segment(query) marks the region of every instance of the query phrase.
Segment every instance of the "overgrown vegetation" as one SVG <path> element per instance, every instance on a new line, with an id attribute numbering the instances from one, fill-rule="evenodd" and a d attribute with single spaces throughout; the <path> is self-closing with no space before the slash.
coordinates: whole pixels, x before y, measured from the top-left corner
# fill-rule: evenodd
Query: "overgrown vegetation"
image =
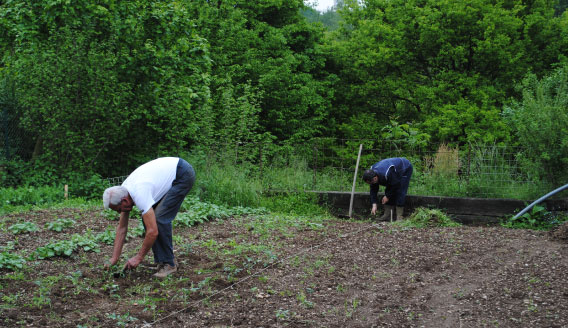
<path id="1" fill-rule="evenodd" d="M 414 212 L 407 218 L 401 221 L 396 221 L 393 223 L 395 226 L 408 227 L 420 228 L 443 227 L 456 227 L 461 226 L 461 224 L 452 220 L 448 215 L 441 210 L 437 209 L 430 209 L 421 207 L 414 210 Z"/>

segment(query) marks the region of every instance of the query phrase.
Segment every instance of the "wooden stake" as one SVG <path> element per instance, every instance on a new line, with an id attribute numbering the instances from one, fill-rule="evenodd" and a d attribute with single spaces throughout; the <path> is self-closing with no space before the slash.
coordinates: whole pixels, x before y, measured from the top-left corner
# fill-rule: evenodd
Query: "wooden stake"
<path id="1" fill-rule="evenodd" d="M 64 197 L 66 201 L 68 198 L 68 186 L 67 183 L 64 187 Z"/>
<path id="2" fill-rule="evenodd" d="M 350 201 L 349 212 L 349 216 L 351 219 L 352 215 L 352 212 L 354 195 L 356 182 L 358 169 L 360 159 L 362 148 L 363 145 L 361 143 L 360 146 L 357 159 L 356 164 L 355 172 L 353 182 L 351 196 Z"/>

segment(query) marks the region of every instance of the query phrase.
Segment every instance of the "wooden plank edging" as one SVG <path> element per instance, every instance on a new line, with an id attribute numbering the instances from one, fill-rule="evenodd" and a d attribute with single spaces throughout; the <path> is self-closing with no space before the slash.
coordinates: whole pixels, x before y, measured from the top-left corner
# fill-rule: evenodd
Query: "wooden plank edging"
<path id="1" fill-rule="evenodd" d="M 405 208 L 405 213 L 411 213 L 414 209 L 419 207 L 436 208 L 443 211 L 459 222 L 466 224 L 480 224 L 497 223 L 503 218 L 509 217 L 513 216 L 530 204 L 533 200 L 527 201 L 512 199 L 478 198 L 454 197 L 408 195 Z M 333 214 L 340 216 L 347 216 L 349 208 L 351 193 L 347 192 L 321 191 L 305 191 L 317 194 L 320 204 L 328 207 Z M 370 209 L 369 194 L 365 192 L 358 192 L 354 194 L 352 211 L 354 217 L 361 218 L 366 218 L 370 217 Z M 568 211 L 568 199 L 548 199 L 539 204 L 546 207 L 550 211 L 556 212 L 561 211 Z"/>

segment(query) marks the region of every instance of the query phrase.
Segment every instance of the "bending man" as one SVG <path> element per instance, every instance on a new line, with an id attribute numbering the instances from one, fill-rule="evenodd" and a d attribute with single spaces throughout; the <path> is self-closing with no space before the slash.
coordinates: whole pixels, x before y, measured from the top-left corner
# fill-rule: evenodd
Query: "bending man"
<path id="1" fill-rule="evenodd" d="M 387 158 L 375 163 L 370 169 L 365 171 L 363 175 L 363 180 L 370 185 L 370 196 L 372 205 L 371 214 L 376 214 L 378 201 L 377 194 L 380 185 L 385 186 L 385 194 L 381 201 L 384 206 L 384 214 L 378 220 L 387 220 L 394 214 L 393 212 L 396 206 L 396 219 L 400 221 L 403 217 L 405 200 L 413 170 L 411 163 L 405 158 Z"/>
<path id="2" fill-rule="evenodd" d="M 154 276 L 162 278 L 177 271 L 177 262 L 174 258 L 172 234 L 172 223 L 178 212 L 185 197 L 192 187 L 195 180 L 195 173 L 193 167 L 185 160 L 175 157 L 163 157 L 151 161 L 135 169 L 121 185 L 108 188 L 103 192 L 103 203 L 105 208 L 114 210 L 120 213 L 110 265 L 116 264 L 120 257 L 127 234 L 130 210 L 136 205 L 141 211 L 145 232 L 145 236 L 141 247 L 137 254 L 128 260 L 125 265 L 124 269 L 133 269 L 139 265 L 151 248 L 154 255 L 154 260 L 158 265 L 158 271 Z"/>

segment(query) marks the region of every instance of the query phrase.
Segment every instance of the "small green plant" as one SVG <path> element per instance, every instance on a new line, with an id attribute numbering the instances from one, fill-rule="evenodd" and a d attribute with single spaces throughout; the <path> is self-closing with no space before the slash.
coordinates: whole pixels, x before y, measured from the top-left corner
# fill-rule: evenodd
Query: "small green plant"
<path id="1" fill-rule="evenodd" d="M 0 269 L 5 268 L 14 271 L 18 269 L 22 269 L 26 261 L 23 257 L 17 254 L 9 252 L 10 251 L 2 251 L 4 252 L 0 252 Z"/>
<path id="2" fill-rule="evenodd" d="M 518 229 L 545 230 L 549 230 L 568 220 L 568 216 L 556 215 L 550 212 L 544 207 L 536 204 L 530 211 L 518 217 L 512 217 L 504 221 L 501 225 L 507 228 Z"/>
<path id="3" fill-rule="evenodd" d="M 361 302 L 361 301 L 356 298 L 349 302 L 346 300 L 344 304 L 345 310 L 345 315 L 347 318 L 351 318 L 357 309 Z"/>
<path id="4" fill-rule="evenodd" d="M 37 294 L 33 297 L 32 301 L 33 305 L 39 308 L 43 307 L 45 305 L 51 305 L 51 300 L 50 296 L 52 287 L 62 278 L 58 276 L 48 276 L 44 278 L 33 282 L 38 286 Z"/>
<path id="5" fill-rule="evenodd" d="M 113 282 L 108 282 L 102 285 L 102 290 L 109 293 L 111 296 L 116 293 L 120 291 L 120 286 L 117 284 Z"/>
<path id="6" fill-rule="evenodd" d="M 15 294 L 9 295 L 3 295 L 1 299 L 5 304 L 6 305 L 1 305 L 0 308 L 15 306 L 16 305 L 18 300 L 21 296 L 20 292 Z"/>
<path id="7" fill-rule="evenodd" d="M 101 211 L 101 216 L 110 221 L 118 221 L 119 217 L 119 214 L 113 210 L 107 209 L 109 210 L 105 210 Z"/>
<path id="8" fill-rule="evenodd" d="M 140 221 L 138 225 L 132 230 L 132 235 L 138 237 L 144 237 L 145 233 L 145 230 L 144 225 L 142 221 Z M 174 237 L 176 237 L 175 235 Z"/>
<path id="9" fill-rule="evenodd" d="M 115 236 L 115 230 L 111 227 L 107 227 L 107 228 L 104 232 L 100 233 L 96 236 L 96 241 L 104 243 L 108 245 L 112 245 L 114 244 Z"/>
<path id="10" fill-rule="evenodd" d="M 290 316 L 290 312 L 289 310 L 285 310 L 281 308 L 277 310 L 276 309 L 275 313 L 277 320 L 288 320 Z"/>
<path id="11" fill-rule="evenodd" d="M 71 227 L 75 224 L 75 220 L 69 219 L 64 218 L 62 219 L 58 219 L 54 221 L 46 223 L 45 227 L 49 230 L 55 231 L 60 233 L 63 229 Z"/>
<path id="12" fill-rule="evenodd" d="M 305 293 L 302 291 L 301 291 L 297 294 L 296 298 L 300 303 L 302 305 L 306 307 L 307 308 L 312 308 L 314 307 L 314 303 L 308 300 Z"/>
<path id="13" fill-rule="evenodd" d="M 116 320 L 116 325 L 119 327 L 126 327 L 129 323 L 134 322 L 138 320 L 137 318 L 132 316 L 128 313 L 122 315 L 118 315 L 114 313 L 110 313 L 112 314 L 107 314 L 108 319 Z"/>
<path id="14" fill-rule="evenodd" d="M 96 253 L 100 253 L 100 248 L 96 240 L 96 236 L 95 238 L 89 230 L 87 234 L 83 235 L 75 234 L 72 236 L 71 240 L 76 247 L 80 247 L 81 248 L 85 251 L 91 251 Z"/>
<path id="15" fill-rule="evenodd" d="M 26 233 L 35 232 L 39 230 L 38 226 L 35 223 L 31 222 L 24 222 L 20 223 L 17 223 L 9 227 L 8 230 L 14 234 L 21 234 Z"/>
<path id="16" fill-rule="evenodd" d="M 73 272 L 72 272 L 68 275 L 66 277 L 72 284 L 75 288 L 74 294 L 77 295 L 81 292 L 80 278 L 84 277 L 82 271 L 78 270 Z"/>

